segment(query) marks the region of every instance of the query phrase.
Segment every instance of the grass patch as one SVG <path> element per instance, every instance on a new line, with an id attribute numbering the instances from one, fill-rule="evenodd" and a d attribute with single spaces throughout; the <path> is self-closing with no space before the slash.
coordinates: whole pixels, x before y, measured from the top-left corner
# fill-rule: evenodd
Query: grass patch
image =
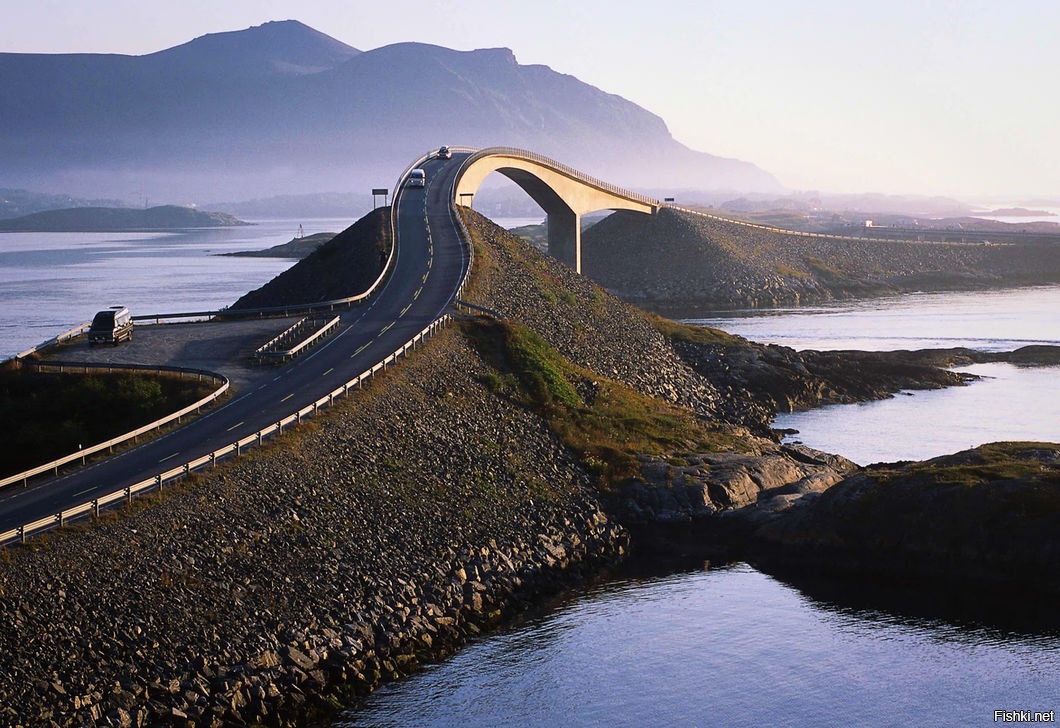
<path id="1" fill-rule="evenodd" d="M 775 267 L 775 272 L 779 275 L 789 278 L 807 279 L 812 278 L 810 274 L 804 271 L 796 269 L 784 264 L 780 264 Z"/>
<path id="2" fill-rule="evenodd" d="M 7 476 L 42 464 L 150 423 L 206 396 L 212 389 L 208 384 L 166 375 L 121 373 L 99 374 L 57 374 L 26 371 L 1 371 L 0 376 L 0 476 Z"/>
<path id="3" fill-rule="evenodd" d="M 639 454 L 656 457 L 675 456 L 697 452 L 739 449 L 741 442 L 738 437 L 708 427 L 686 410 L 638 393 L 619 383 L 598 377 L 566 360 L 538 335 L 517 323 L 480 320 L 463 322 L 464 330 L 485 361 L 496 370 L 498 378 L 517 385 L 509 392 L 514 399 L 539 413 L 565 445 L 579 454 L 588 468 L 599 475 L 603 487 L 639 475 Z M 592 397 L 583 397 L 578 390 L 592 392 Z"/>
<path id="4" fill-rule="evenodd" d="M 984 445 L 976 449 L 899 467 L 879 466 L 869 472 L 878 481 L 884 484 L 910 478 L 935 485 L 960 486 L 971 488 L 990 483 L 1010 481 L 1025 481 L 1031 483 L 1052 483 L 1060 486 L 1060 470 L 1043 468 L 1041 463 L 1033 454 L 1048 450 L 1056 450 L 1058 446 L 1045 443 L 1021 442 L 998 442 Z M 1058 490 L 1055 508 L 1060 512 L 1060 490 Z"/>
<path id="5" fill-rule="evenodd" d="M 805 260 L 809 266 L 814 272 L 823 277 L 831 279 L 844 279 L 848 277 L 847 273 L 840 269 L 830 265 L 821 259 L 814 257 L 809 257 Z"/>
<path id="6" fill-rule="evenodd" d="M 715 328 L 681 323 L 655 314 L 647 314 L 648 319 L 652 326 L 670 340 L 698 344 L 710 344 L 733 345 L 745 343 L 744 339 Z"/>

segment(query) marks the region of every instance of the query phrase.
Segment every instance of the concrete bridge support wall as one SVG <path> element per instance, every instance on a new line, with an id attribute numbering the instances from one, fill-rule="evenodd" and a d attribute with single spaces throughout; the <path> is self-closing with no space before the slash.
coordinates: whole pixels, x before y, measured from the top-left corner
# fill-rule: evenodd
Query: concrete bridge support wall
<path id="1" fill-rule="evenodd" d="M 547 214 L 548 248 L 549 254 L 576 271 L 580 272 L 581 266 L 581 216 L 569 210 L 565 211 L 558 210 Z"/>

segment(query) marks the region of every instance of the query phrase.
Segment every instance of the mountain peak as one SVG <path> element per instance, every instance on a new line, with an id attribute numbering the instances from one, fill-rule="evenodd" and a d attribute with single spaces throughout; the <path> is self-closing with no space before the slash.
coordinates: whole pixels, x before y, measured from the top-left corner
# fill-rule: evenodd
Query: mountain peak
<path id="1" fill-rule="evenodd" d="M 292 76 L 312 74 L 333 68 L 362 52 L 295 20 L 269 22 L 243 30 L 207 34 L 181 45 L 152 54 L 148 57 L 181 65 L 188 70 L 215 74 L 222 70 L 227 74 L 244 76 L 249 75 L 276 74 Z"/>

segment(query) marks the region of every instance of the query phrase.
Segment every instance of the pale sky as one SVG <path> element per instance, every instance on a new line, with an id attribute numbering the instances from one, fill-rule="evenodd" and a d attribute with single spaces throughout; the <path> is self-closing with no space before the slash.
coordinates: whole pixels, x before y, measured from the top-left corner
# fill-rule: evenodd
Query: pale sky
<path id="1" fill-rule="evenodd" d="M 521 64 L 543 64 L 628 99 L 663 117 L 676 139 L 697 150 L 754 162 L 794 190 L 1060 198 L 1060 2 L 1053 0 L 465 0 L 459 2 L 399 0 L 0 0 L 0 52 L 106 52 L 138 55 L 168 48 L 208 33 L 242 29 L 271 20 L 295 19 L 363 51 L 402 41 L 428 42 L 460 50 L 504 46 L 512 49 Z"/>

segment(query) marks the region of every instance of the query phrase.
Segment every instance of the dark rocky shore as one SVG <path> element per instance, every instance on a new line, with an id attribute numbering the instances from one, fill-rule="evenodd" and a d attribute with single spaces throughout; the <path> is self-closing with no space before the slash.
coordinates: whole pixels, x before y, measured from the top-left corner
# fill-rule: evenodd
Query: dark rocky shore
<path id="1" fill-rule="evenodd" d="M 468 315 L 366 389 L 307 422 L 275 443 L 191 480 L 183 487 L 90 524 L 67 528 L 0 555 L 0 726 L 181 726 L 304 725 L 428 660 L 442 657 L 476 634 L 549 592 L 589 577 L 633 548 L 684 548 L 713 541 L 735 555 L 797 554 L 814 564 L 853 547 L 849 532 L 827 535 L 828 519 L 875 513 L 874 491 L 923 473 L 862 470 L 840 457 L 779 443 L 767 426 L 772 410 L 886 395 L 899 389 L 960 383 L 934 365 L 952 353 L 878 355 L 802 354 L 650 317 L 472 213 L 466 212 L 476 243 L 476 271 L 466 298 L 504 314 L 506 323 Z M 997 454 L 981 467 L 964 460 L 923 466 L 939 473 L 960 472 L 984 492 L 1003 476 L 1012 503 L 1041 504 L 1033 529 L 988 565 L 998 575 L 1040 546 L 1037 534 L 1059 533 L 1057 445 L 1039 445 Z M 335 240 L 356 250 L 330 252 L 369 262 L 386 221 L 381 218 Z M 902 546 L 892 540 L 866 536 L 854 569 Z M 309 282 L 335 262 L 313 255 L 291 270 Z M 977 559 L 984 551 L 912 548 L 909 555 Z M 948 517 L 943 496 L 921 518 L 925 530 Z M 1055 535 L 1035 565 L 1058 574 Z M 1015 529 L 1023 511 L 1009 509 L 996 528 Z M 961 510 L 977 519 L 964 530 L 972 531 L 996 510 Z M 299 286 L 291 277 L 277 289 L 290 296 Z M 334 287 L 322 286 L 321 298 L 335 297 Z M 951 487 L 941 476 L 930 487 Z"/>
<path id="2" fill-rule="evenodd" d="M 739 308 L 790 305 L 927 290 L 967 290 L 1060 282 L 1060 246 L 1053 243 L 999 244 L 967 244 L 877 240 L 841 240 L 753 227 L 672 209 L 664 209 L 652 216 L 619 211 L 586 230 L 583 236 L 583 272 L 623 298 L 661 313 L 686 312 L 702 308 Z"/>

